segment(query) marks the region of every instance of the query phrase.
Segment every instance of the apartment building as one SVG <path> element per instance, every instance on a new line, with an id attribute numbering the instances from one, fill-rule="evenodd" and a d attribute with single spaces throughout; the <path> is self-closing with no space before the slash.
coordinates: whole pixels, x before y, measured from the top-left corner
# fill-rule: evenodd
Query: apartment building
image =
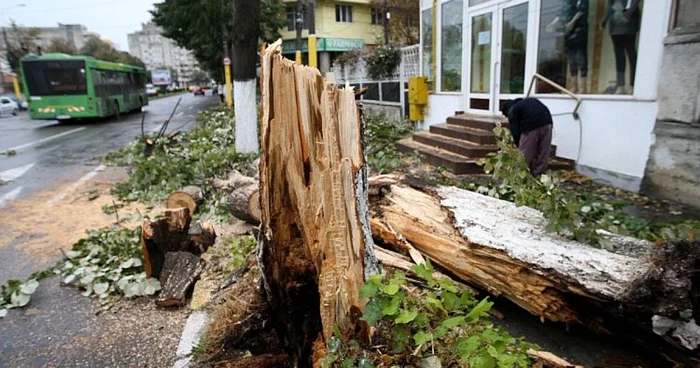
<path id="1" fill-rule="evenodd" d="M 162 29 L 150 21 L 149 23 L 142 24 L 142 29 L 133 33 L 127 35 L 129 53 L 141 59 L 149 70 L 162 69 L 162 68 L 175 70 L 177 74 L 177 82 L 181 84 L 186 84 L 190 81 L 192 73 L 199 69 L 197 61 L 190 51 L 179 46 L 172 40 L 162 36 Z"/>

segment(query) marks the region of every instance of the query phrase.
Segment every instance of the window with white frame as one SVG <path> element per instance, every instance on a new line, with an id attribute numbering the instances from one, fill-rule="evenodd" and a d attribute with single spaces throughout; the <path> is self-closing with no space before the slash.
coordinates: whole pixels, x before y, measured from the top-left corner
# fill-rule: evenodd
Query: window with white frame
<path id="1" fill-rule="evenodd" d="M 461 91 L 462 72 L 462 52 L 463 10 L 463 0 L 450 0 L 441 5 L 442 24 L 441 27 L 441 90 L 448 92 L 457 92 Z"/>
<path id="2" fill-rule="evenodd" d="M 353 7 L 349 5 L 336 5 L 336 22 L 343 22 L 352 23 L 353 21 Z"/>
<path id="3" fill-rule="evenodd" d="M 700 31 L 700 0 L 675 0 L 675 5 L 674 3 L 675 11 L 672 27 L 677 30 L 679 29 L 684 32 L 696 32 Z"/>
<path id="4" fill-rule="evenodd" d="M 633 93 L 636 74 L 637 54 L 642 8 L 642 0 L 542 0 L 541 5 L 537 68 L 539 73 L 577 94 L 614 94 L 629 95 Z M 557 90 L 545 83 L 538 83 L 537 93 L 560 93 Z"/>

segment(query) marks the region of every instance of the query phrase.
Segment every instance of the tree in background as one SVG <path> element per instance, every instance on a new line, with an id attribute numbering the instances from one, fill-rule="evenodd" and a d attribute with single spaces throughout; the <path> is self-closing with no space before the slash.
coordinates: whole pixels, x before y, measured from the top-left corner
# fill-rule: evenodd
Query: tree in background
<path id="1" fill-rule="evenodd" d="M 16 22 L 12 21 L 9 29 L 3 28 L 3 40 L 7 46 L 6 50 L 8 63 L 11 69 L 15 73 L 19 73 L 20 59 L 25 55 L 32 53 L 37 53 L 40 51 L 37 44 L 39 29 L 31 27 L 27 28 L 19 26 Z"/>
<path id="2" fill-rule="evenodd" d="M 156 4 L 152 14 L 154 23 L 163 28 L 163 36 L 175 40 L 180 46 L 192 51 L 202 68 L 211 76 L 219 82 L 223 81 L 223 69 L 224 45 L 232 51 L 234 28 L 237 33 L 239 28 L 234 27 L 233 14 L 234 0 L 208 0 L 190 1 L 166 0 Z M 262 0 L 260 8 L 260 18 L 259 33 L 260 43 L 274 41 L 280 36 L 279 32 L 286 24 L 285 8 L 281 0 Z"/>
<path id="3" fill-rule="evenodd" d="M 124 51 L 120 51 L 116 49 L 110 44 L 95 36 L 90 36 L 79 52 L 80 55 L 91 56 L 97 59 L 106 61 L 115 62 L 137 66 L 145 68 L 145 64 L 138 58 Z"/>
<path id="4" fill-rule="evenodd" d="M 399 46 L 406 46 L 420 43 L 419 32 L 419 26 L 420 14 L 419 1 L 413 0 L 372 0 L 371 5 L 375 10 L 381 12 L 382 16 L 380 24 L 383 25 L 384 18 L 383 13 L 386 1 L 391 18 L 389 22 L 389 39 L 391 44 Z"/>
<path id="5" fill-rule="evenodd" d="M 209 76 L 204 71 L 200 70 L 196 70 L 191 74 L 190 81 L 193 83 L 200 85 L 207 84 L 210 80 Z"/>
<path id="6" fill-rule="evenodd" d="M 75 46 L 62 39 L 53 39 L 48 47 L 44 51 L 47 53 L 62 53 L 72 55 L 78 54 L 76 49 Z"/>

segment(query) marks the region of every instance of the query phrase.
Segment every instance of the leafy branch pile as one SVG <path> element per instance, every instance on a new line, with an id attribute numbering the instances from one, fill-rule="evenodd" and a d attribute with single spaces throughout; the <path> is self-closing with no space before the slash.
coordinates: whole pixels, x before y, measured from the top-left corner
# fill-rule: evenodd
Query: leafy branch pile
<path id="1" fill-rule="evenodd" d="M 118 299 L 122 296 L 129 298 L 139 296 L 153 295 L 161 288 L 158 280 L 154 278 L 147 279 L 144 271 L 141 247 L 139 243 L 141 228 L 131 229 L 115 226 L 108 230 L 102 231 L 87 231 L 88 237 L 80 240 L 65 254 L 66 259 L 59 263 L 54 272 L 61 275 L 65 284 L 71 284 L 84 290 L 82 296 L 91 296 L 99 299 L 102 305 L 108 308 Z"/>
<path id="2" fill-rule="evenodd" d="M 357 341 L 344 341 L 338 329 L 328 345 L 329 352 L 323 363 L 323 367 L 374 367 L 378 360 L 384 366 L 404 366 L 417 363 L 424 358 L 437 357 L 443 366 L 497 367 L 530 367 L 530 361 L 526 351 L 533 346 L 497 328 L 486 318 L 493 303 L 486 298 L 480 301 L 475 300 L 468 291 L 460 291 L 449 278 L 433 278 L 433 266 L 428 262 L 414 266 L 413 270 L 428 288 L 413 287 L 408 284 L 404 273 L 396 272 L 390 277 L 378 275 L 371 277 L 361 291 L 361 296 L 369 299 L 362 319 L 376 329 L 371 350 L 361 347 Z M 384 355 L 378 356 L 375 351 L 377 347 Z"/>
<path id="3" fill-rule="evenodd" d="M 365 140 L 369 166 L 375 171 L 379 173 L 389 172 L 410 165 L 419 161 L 418 157 L 414 155 L 409 155 L 401 152 L 395 147 L 395 143 L 409 134 L 413 132 L 413 124 L 407 120 L 391 120 L 382 114 L 375 115 L 365 114 Z"/>
<path id="4" fill-rule="evenodd" d="M 31 298 L 31 295 L 35 292 L 39 285 L 39 281 L 37 279 L 30 276 L 27 280 L 23 282 L 18 280 L 10 280 L 5 284 L 0 286 L 0 319 L 6 316 L 9 309 L 22 307 L 28 304 Z"/>
<path id="5" fill-rule="evenodd" d="M 610 250 L 613 244 L 597 230 L 603 230 L 620 234 L 633 236 L 651 241 L 674 240 L 680 239 L 695 240 L 700 232 L 700 221 L 646 221 L 623 212 L 624 202 L 616 202 L 610 203 L 598 195 L 567 190 L 556 176 L 543 175 L 539 178 L 532 177 L 523 156 L 513 144 L 513 139 L 508 129 L 498 126 L 494 130 L 500 152 L 490 153 L 483 162 L 485 173 L 493 173 L 493 179 L 499 183 L 495 185 L 476 185 L 472 183 L 459 186 L 484 194 L 540 210 L 548 220 L 547 230 L 571 237 L 581 242 Z"/>
<path id="6" fill-rule="evenodd" d="M 143 154 L 146 143 L 144 137 L 140 137 L 130 146 L 110 154 L 106 158 L 106 162 L 115 165 L 130 165 L 129 179 L 116 185 L 112 192 L 122 200 L 150 202 L 163 200 L 174 191 L 188 185 L 193 185 L 202 188 L 206 194 L 203 211 L 223 216 L 228 213 L 223 208 L 224 201 L 223 195 L 217 194 L 210 182 L 211 178 L 225 176 L 236 163 L 251 162 L 255 156 L 239 154 L 235 150 L 234 120 L 232 111 L 226 110 L 200 112 L 195 119 L 199 124 L 189 132 L 167 139 L 162 139 L 156 142 L 153 155 L 147 156 Z"/>
<path id="7" fill-rule="evenodd" d="M 374 49 L 366 58 L 367 64 L 367 71 L 370 78 L 374 80 L 380 80 L 391 76 L 395 72 L 401 61 L 401 53 L 400 49 L 395 47 L 382 45 Z"/>

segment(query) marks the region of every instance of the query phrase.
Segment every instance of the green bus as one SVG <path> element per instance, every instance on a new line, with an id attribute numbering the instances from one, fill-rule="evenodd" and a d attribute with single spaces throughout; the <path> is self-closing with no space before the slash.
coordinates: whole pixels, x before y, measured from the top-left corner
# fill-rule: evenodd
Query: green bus
<path id="1" fill-rule="evenodd" d="M 139 110 L 148 103 L 145 87 L 147 81 L 146 70 L 139 67 L 117 63 L 101 61 L 89 56 L 78 56 L 56 53 L 40 55 L 29 55 L 22 58 L 20 67 L 25 98 L 28 102 L 28 108 L 31 119 L 46 120 L 66 120 L 78 118 L 86 118 L 116 116 L 130 111 Z"/>

